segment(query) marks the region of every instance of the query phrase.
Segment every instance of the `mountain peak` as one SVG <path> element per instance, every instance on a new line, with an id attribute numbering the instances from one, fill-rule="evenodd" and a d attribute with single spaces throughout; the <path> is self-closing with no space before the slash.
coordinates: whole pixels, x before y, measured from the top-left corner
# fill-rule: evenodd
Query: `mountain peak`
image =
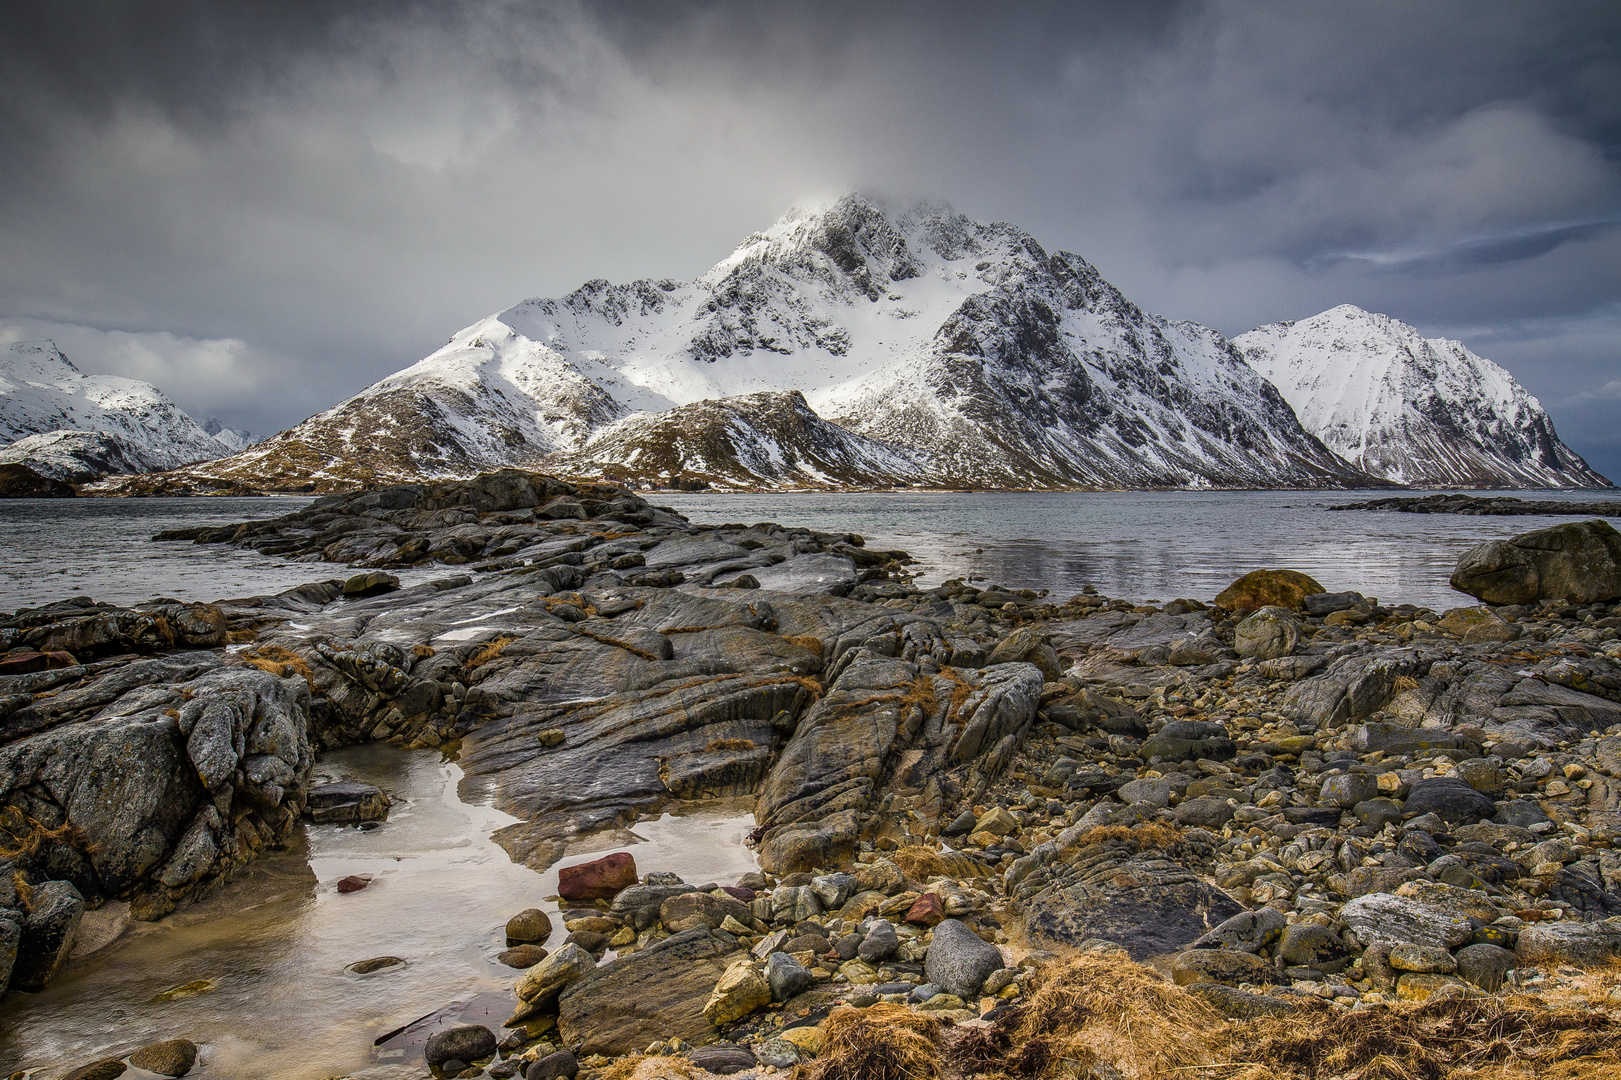
<path id="1" fill-rule="evenodd" d="M 1343 457 L 1376 476 L 1416 486 L 1465 487 L 1585 487 L 1610 485 L 1558 439 L 1551 420 L 1538 402 L 1507 370 L 1453 340 L 1425 338 L 1417 329 L 1390 316 L 1342 304 L 1304 320 L 1266 325 L 1232 340 L 1247 362 L 1280 390 L 1306 428 Z"/>

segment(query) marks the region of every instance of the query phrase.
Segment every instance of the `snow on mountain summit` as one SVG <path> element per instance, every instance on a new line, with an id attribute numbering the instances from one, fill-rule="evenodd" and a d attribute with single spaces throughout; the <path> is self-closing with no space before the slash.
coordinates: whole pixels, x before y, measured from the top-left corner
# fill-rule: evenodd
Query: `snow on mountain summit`
<path id="1" fill-rule="evenodd" d="M 631 479 L 668 480 L 670 472 L 728 486 L 917 483 L 1007 487 L 1345 486 L 1368 480 L 1305 432 L 1281 397 L 1215 331 L 1144 314 L 1076 255 L 1048 253 L 1033 237 L 1010 225 L 978 223 L 939 202 L 885 203 L 855 194 L 794 209 L 694 280 L 590 281 L 563 297 L 529 299 L 469 326 L 435 353 L 296 427 L 221 462 L 196 469 L 197 475 L 264 487 L 307 489 L 468 474 L 503 465 L 601 469 Z"/>
<path id="2" fill-rule="evenodd" d="M 1391 317 L 1343 304 L 1305 320 L 1266 325 L 1232 340 L 1252 367 L 1278 387 L 1308 429 L 1338 454 L 1375 476 L 1420 487 L 1606 487 L 1610 483 L 1558 439 L 1552 422 L 1537 400 L 1504 369 L 1453 340 L 1424 338 L 1416 329 Z"/>
<path id="3" fill-rule="evenodd" d="M 142 471 L 167 469 L 227 455 L 234 447 L 214 437 L 157 388 L 148 383 L 115 376 L 84 374 L 49 340 L 15 342 L 0 350 L 0 460 L 36 465 L 44 475 L 83 478 L 108 468 L 133 466 Z M 87 433 L 100 433 L 98 438 L 88 439 Z"/>

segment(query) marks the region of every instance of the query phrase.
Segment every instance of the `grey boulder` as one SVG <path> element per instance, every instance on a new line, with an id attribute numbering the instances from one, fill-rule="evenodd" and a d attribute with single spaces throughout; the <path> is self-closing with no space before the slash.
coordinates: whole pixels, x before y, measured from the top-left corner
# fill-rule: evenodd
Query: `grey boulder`
<path id="1" fill-rule="evenodd" d="M 926 958 L 925 970 L 928 980 L 940 986 L 944 992 L 968 999 L 977 994 L 990 974 L 1004 966 L 1002 955 L 995 945 L 985 941 L 966 925 L 956 919 L 946 919 L 935 927 Z"/>

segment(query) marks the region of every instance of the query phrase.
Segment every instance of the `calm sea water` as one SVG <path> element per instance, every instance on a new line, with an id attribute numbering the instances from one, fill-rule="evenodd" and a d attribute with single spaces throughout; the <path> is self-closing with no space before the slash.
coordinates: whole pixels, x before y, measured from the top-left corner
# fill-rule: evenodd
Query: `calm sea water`
<path id="1" fill-rule="evenodd" d="M 1327 510 L 1327 506 L 1386 496 L 1390 492 L 1067 492 L 1063 493 L 860 493 L 761 495 L 659 493 L 649 497 L 700 522 L 778 522 L 782 524 L 861 533 L 870 546 L 904 548 L 921 561 L 924 585 L 959 576 L 1019 588 L 1047 589 L 1062 600 L 1091 584 L 1106 596 L 1165 601 L 1180 596 L 1208 600 L 1238 576 L 1257 568 L 1291 568 L 1310 574 L 1331 591 L 1354 589 L 1389 603 L 1412 603 L 1441 610 L 1475 601 L 1449 587 L 1448 578 L 1459 556 L 1477 543 L 1577 519 L 1562 516 L 1480 517 Z M 1531 491 L 1507 493 L 1526 498 L 1591 501 L 1608 493 Z"/>
<path id="2" fill-rule="evenodd" d="M 1475 543 L 1573 519 L 1564 516 L 1503 518 L 1327 511 L 1326 506 L 1367 497 L 1357 493 L 1247 492 L 1127 492 L 1123 493 L 1024 493 L 654 494 L 651 500 L 706 523 L 766 521 L 862 534 L 874 546 L 903 548 L 921 560 L 924 585 L 958 575 L 1012 587 L 1046 589 L 1062 599 L 1091 584 L 1106 595 L 1136 599 L 1209 598 L 1240 574 L 1261 567 L 1287 567 L 1309 573 L 1331 590 L 1356 589 L 1390 603 L 1409 602 L 1441 609 L 1468 601 L 1446 584 L 1457 557 Z M 316 563 L 296 563 L 226 546 L 152 542 L 149 537 L 164 529 L 277 516 L 307 505 L 304 498 L 0 500 L 0 611 L 81 595 L 128 604 L 160 596 L 199 601 L 266 593 L 345 573 L 344 568 Z M 1529 498 L 1592 499 L 1592 493 L 1523 492 Z M 455 570 L 407 571 L 413 581 Z"/>

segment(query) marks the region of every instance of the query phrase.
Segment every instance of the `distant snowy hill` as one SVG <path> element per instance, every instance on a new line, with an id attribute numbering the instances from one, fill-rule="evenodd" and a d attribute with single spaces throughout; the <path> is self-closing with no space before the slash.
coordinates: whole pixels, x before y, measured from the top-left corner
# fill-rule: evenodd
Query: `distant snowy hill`
<path id="1" fill-rule="evenodd" d="M 201 423 L 202 429 L 225 447 L 228 453 L 236 453 L 248 448 L 262 440 L 245 429 L 227 426 L 217 418 L 209 417 Z"/>
<path id="2" fill-rule="evenodd" d="M 190 474 L 286 489 L 468 474 L 500 465 L 556 466 L 666 481 L 672 473 L 734 487 L 920 483 L 980 486 L 1195 487 L 1347 486 L 1368 480 L 1304 430 L 1280 395 L 1215 331 L 1143 313 L 1075 255 L 1048 253 L 1029 235 L 1007 224 L 979 224 L 938 203 L 886 207 L 855 195 L 794 210 L 695 281 L 590 282 L 562 299 L 532 299 L 467 327 L 432 355 L 282 434 Z"/>
<path id="3" fill-rule="evenodd" d="M 1610 483 L 1558 439 L 1552 422 L 1539 403 L 1505 369 L 1452 340 L 1423 338 L 1416 329 L 1389 317 L 1345 304 L 1305 320 L 1267 325 L 1233 339 L 1249 364 L 1280 389 L 1307 429 L 1344 458 L 1371 474 L 1404 484 L 1425 487 L 1606 487 Z"/>
<path id="4" fill-rule="evenodd" d="M 0 350 L 0 460 L 41 465 L 36 471 L 56 477 L 95 475 L 99 463 L 118 470 L 157 471 L 220 457 L 240 448 L 233 439 L 216 439 L 153 385 L 122 377 L 82 374 L 49 340 L 14 343 Z"/>

